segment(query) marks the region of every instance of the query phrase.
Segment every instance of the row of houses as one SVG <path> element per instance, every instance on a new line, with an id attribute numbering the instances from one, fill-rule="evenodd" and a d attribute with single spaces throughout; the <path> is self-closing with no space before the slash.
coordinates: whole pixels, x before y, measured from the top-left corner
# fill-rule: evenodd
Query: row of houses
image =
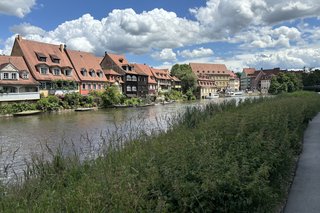
<path id="1" fill-rule="evenodd" d="M 107 86 L 114 85 L 118 87 L 120 92 L 130 97 L 137 97 L 156 96 L 159 91 L 167 92 L 172 89 L 181 89 L 180 80 L 171 76 L 169 70 L 163 69 L 157 69 L 144 64 L 133 64 L 128 62 L 124 55 L 119 55 L 107 53 L 102 57 L 97 57 L 91 53 L 67 49 L 65 45 L 57 45 L 28 40 L 24 39 L 18 35 L 15 40 L 10 56 L 0 56 L 0 101 L 16 101 L 35 100 L 39 99 L 41 93 L 45 96 L 52 94 L 63 94 L 71 92 L 78 92 L 83 95 L 87 95 L 92 91 L 103 91 Z"/>
<path id="2" fill-rule="evenodd" d="M 244 68 L 240 78 L 240 89 L 244 91 L 258 91 L 264 94 L 267 94 L 270 87 L 272 77 L 277 75 L 282 72 L 289 72 L 286 70 L 281 70 L 280 68 L 255 70 L 255 68 Z"/>

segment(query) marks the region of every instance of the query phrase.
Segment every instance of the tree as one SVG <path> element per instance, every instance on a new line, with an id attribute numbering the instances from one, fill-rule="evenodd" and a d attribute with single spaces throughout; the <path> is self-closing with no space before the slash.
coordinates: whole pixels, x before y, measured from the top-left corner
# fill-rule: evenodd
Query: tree
<path id="1" fill-rule="evenodd" d="M 293 92 L 302 89 L 302 81 L 300 77 L 296 74 L 290 73 L 280 73 L 276 76 L 272 77 L 270 86 L 269 91 L 269 93 L 274 94 L 278 94 L 284 92 Z"/>
<path id="2" fill-rule="evenodd" d="M 182 90 L 185 94 L 190 88 L 192 92 L 193 91 L 196 89 L 196 76 L 192 71 L 191 67 L 189 65 L 185 64 L 180 64 L 182 65 L 176 64 L 172 67 L 171 71 L 171 75 L 175 76 L 181 80 L 181 84 Z"/>
<path id="3" fill-rule="evenodd" d="M 108 87 L 102 95 L 102 99 L 104 106 L 110 106 L 112 105 L 121 103 L 122 97 L 122 96 L 118 88 L 119 87 L 113 86 Z"/>

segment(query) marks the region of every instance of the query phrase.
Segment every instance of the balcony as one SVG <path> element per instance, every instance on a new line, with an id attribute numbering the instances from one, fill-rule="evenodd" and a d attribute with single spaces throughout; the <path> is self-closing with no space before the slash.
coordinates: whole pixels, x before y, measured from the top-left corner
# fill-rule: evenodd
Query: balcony
<path id="1" fill-rule="evenodd" d="M 32 100 L 36 100 L 40 99 L 40 93 L 38 92 L 27 92 L 23 93 L 0 93 L 0 102 L 7 101 L 23 101 Z"/>

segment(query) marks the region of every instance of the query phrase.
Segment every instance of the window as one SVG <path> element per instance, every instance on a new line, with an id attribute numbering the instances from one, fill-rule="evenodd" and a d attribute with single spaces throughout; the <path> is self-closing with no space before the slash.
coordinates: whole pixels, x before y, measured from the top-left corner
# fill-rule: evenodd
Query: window
<path id="1" fill-rule="evenodd" d="M 88 84 L 88 89 L 91 90 L 91 84 Z"/>
<path id="2" fill-rule="evenodd" d="M 97 85 L 95 84 L 93 84 L 93 89 L 96 90 L 97 89 Z"/>
<path id="3" fill-rule="evenodd" d="M 17 79 L 17 74 L 16 73 L 12 73 L 11 78 L 12 79 L 18 80 Z"/>
<path id="4" fill-rule="evenodd" d="M 84 89 L 85 91 L 86 87 L 86 84 L 83 83 L 82 85 L 82 89 Z"/>
<path id="5" fill-rule="evenodd" d="M 71 76 L 72 72 L 72 70 L 70 69 L 65 69 L 64 72 L 66 76 Z"/>
<path id="6" fill-rule="evenodd" d="M 132 81 L 131 75 L 127 75 L 126 78 L 127 81 Z"/>
<path id="7" fill-rule="evenodd" d="M 132 76 L 132 81 L 137 81 L 137 77 L 136 76 Z"/>
<path id="8" fill-rule="evenodd" d="M 48 72 L 48 68 L 44 67 L 41 67 L 40 69 L 40 73 L 44 75 L 46 75 Z"/>
<path id="9" fill-rule="evenodd" d="M 40 82 L 40 89 L 45 89 L 46 87 L 46 83 L 44 82 Z"/>
<path id="10" fill-rule="evenodd" d="M 22 75 L 23 80 L 24 79 L 28 79 L 29 75 L 27 72 L 23 72 Z"/>
<path id="11" fill-rule="evenodd" d="M 53 63 L 60 63 L 60 58 L 56 55 L 50 55 L 50 57 Z"/>
<path id="12" fill-rule="evenodd" d="M 129 93 L 131 90 L 131 86 L 127 86 L 126 88 Z"/>
<path id="13" fill-rule="evenodd" d="M 3 79 L 9 79 L 9 73 L 3 73 Z"/>
<path id="14" fill-rule="evenodd" d="M 36 55 L 39 61 L 46 62 L 46 57 L 47 59 L 46 55 L 42 54 L 44 53 L 36 52 Z"/>
<path id="15" fill-rule="evenodd" d="M 120 63 L 123 63 L 123 59 L 121 57 L 119 60 Z"/>
<path id="16" fill-rule="evenodd" d="M 13 87 L 3 87 L 4 92 L 7 93 L 16 93 L 17 92 L 17 88 Z"/>
<path id="17" fill-rule="evenodd" d="M 60 75 L 61 73 L 60 69 L 58 68 L 54 68 L 53 70 L 53 74 L 56 75 Z"/>
<path id="18" fill-rule="evenodd" d="M 97 76 L 100 78 L 104 77 L 103 76 L 102 72 L 100 70 L 98 73 L 97 71 Z"/>
<path id="19" fill-rule="evenodd" d="M 137 91 L 137 90 L 136 86 L 132 86 L 132 91 L 135 91 L 133 92 Z"/>
<path id="20" fill-rule="evenodd" d="M 91 77 L 95 77 L 96 75 L 94 70 L 90 70 L 89 73 L 89 74 Z"/>
<path id="21" fill-rule="evenodd" d="M 101 89 L 101 85 L 99 83 L 98 87 L 99 91 Z"/>
<path id="22" fill-rule="evenodd" d="M 87 76 L 87 72 L 86 69 L 82 69 L 81 72 L 82 76 Z"/>

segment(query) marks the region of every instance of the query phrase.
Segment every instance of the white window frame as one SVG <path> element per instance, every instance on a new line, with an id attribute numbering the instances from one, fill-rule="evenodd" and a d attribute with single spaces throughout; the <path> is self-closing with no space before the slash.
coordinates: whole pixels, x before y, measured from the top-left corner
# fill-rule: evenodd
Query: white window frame
<path id="1" fill-rule="evenodd" d="M 48 73 L 48 67 L 39 67 L 40 71 L 40 74 L 45 75 L 49 74 Z M 45 73 L 42 71 L 45 70 Z"/>
<path id="2" fill-rule="evenodd" d="M 4 74 L 3 72 L 3 78 L 4 80 L 8 80 L 9 78 L 9 73 L 5 72 Z"/>
<path id="3" fill-rule="evenodd" d="M 132 92 L 136 92 L 137 91 L 137 87 L 136 86 L 132 86 Z"/>
<path id="4" fill-rule="evenodd" d="M 65 69 L 64 72 L 65 75 L 68 76 L 72 76 L 72 70 L 70 69 Z"/>
<path id="5" fill-rule="evenodd" d="M 82 85 L 82 89 L 86 90 L 84 89 L 86 89 L 86 84 L 84 82 Z"/>
<path id="6" fill-rule="evenodd" d="M 16 80 L 18 80 L 18 74 L 16 73 L 11 73 L 11 79 Z"/>
<path id="7" fill-rule="evenodd" d="M 23 80 L 24 79 L 28 79 L 29 77 L 29 73 L 27 72 L 23 72 L 22 75 Z"/>
<path id="8" fill-rule="evenodd" d="M 54 68 L 52 69 L 53 75 L 57 76 L 61 75 L 61 69 L 57 68 Z"/>
<path id="9" fill-rule="evenodd" d="M 131 86 L 128 85 L 126 88 L 127 92 L 131 92 L 132 91 Z"/>

